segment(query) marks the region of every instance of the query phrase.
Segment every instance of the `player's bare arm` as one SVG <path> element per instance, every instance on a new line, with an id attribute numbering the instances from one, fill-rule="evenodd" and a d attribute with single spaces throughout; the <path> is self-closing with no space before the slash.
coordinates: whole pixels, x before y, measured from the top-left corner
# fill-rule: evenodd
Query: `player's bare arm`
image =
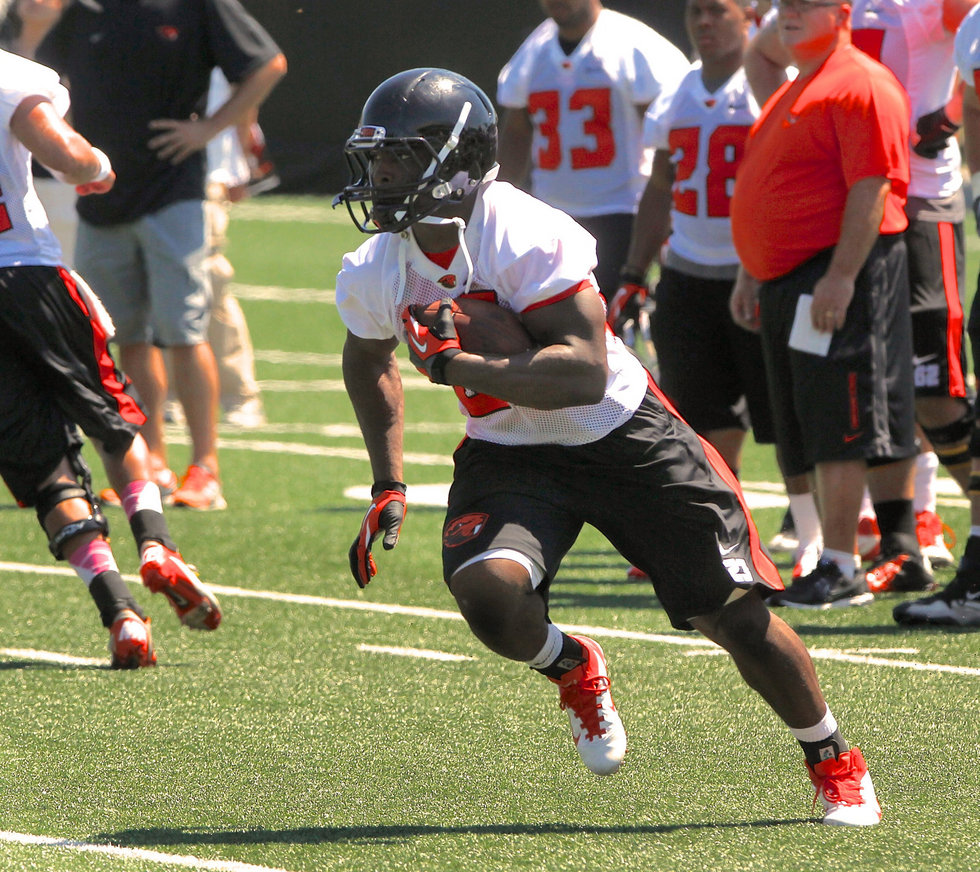
<path id="1" fill-rule="evenodd" d="M 747 78 L 760 107 L 788 79 L 786 70 L 793 62 L 792 56 L 779 37 L 777 19 L 772 18 L 754 37 L 749 44 L 744 57 L 744 65 Z"/>
<path id="2" fill-rule="evenodd" d="M 213 115 L 203 118 L 193 117 L 189 119 L 154 119 L 149 124 L 150 129 L 162 132 L 148 140 L 148 146 L 161 160 L 180 163 L 192 154 L 205 148 L 210 140 L 227 127 L 235 125 L 261 104 L 286 72 L 286 58 L 280 53 L 235 86 L 230 97 Z"/>
<path id="3" fill-rule="evenodd" d="M 42 164 L 59 175 L 65 182 L 75 185 L 85 185 L 91 183 L 102 174 L 107 165 L 101 153 L 95 150 L 90 143 L 62 119 L 50 101 L 41 96 L 33 96 L 24 100 L 13 113 L 10 123 L 10 130 Z M 110 189 L 115 178 L 110 169 L 106 178 L 99 182 L 101 194 Z"/>
<path id="4" fill-rule="evenodd" d="M 853 296 L 855 280 L 878 237 L 886 199 L 892 185 L 886 177 L 873 176 L 859 180 L 849 190 L 842 219 L 840 236 L 826 274 L 815 283 L 811 313 L 812 324 L 818 331 L 830 332 L 843 326 L 847 310 Z"/>
<path id="5" fill-rule="evenodd" d="M 597 403 L 602 399 L 608 375 L 606 360 L 605 312 L 598 294 L 588 288 L 559 301 L 523 314 L 523 324 L 540 346 L 513 356 L 475 354 L 463 352 L 452 358 L 445 367 L 446 381 L 522 406 L 541 409 L 552 409 Z"/>
<path id="6" fill-rule="evenodd" d="M 527 110 L 523 108 L 513 108 L 504 110 L 501 120 L 498 148 L 498 160 L 500 167 L 498 178 L 521 187 L 527 180 L 531 166 L 531 149 L 533 134 L 533 128 Z"/>
<path id="7" fill-rule="evenodd" d="M 661 247 L 669 235 L 671 226 L 670 213 L 672 201 L 672 188 L 676 174 L 670 151 L 663 149 L 656 149 L 651 174 L 640 200 L 631 238 L 627 262 L 627 266 L 645 274 L 658 255 Z"/>
<path id="8" fill-rule="evenodd" d="M 343 352 L 343 372 L 345 384 L 359 424 L 371 462 L 374 481 L 403 481 L 402 453 L 403 447 L 403 388 L 394 351 L 397 346 L 397 339 L 383 340 L 362 339 L 348 332 Z"/>

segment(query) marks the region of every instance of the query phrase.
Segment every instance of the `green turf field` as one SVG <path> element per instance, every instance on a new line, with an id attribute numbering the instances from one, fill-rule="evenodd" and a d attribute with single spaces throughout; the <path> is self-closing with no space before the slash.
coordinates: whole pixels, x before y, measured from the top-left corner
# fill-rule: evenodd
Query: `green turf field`
<path id="1" fill-rule="evenodd" d="M 341 254 L 363 239 L 345 218 L 317 199 L 264 198 L 236 207 L 231 233 L 237 292 L 250 321 L 270 425 L 255 432 L 220 431 L 227 512 L 210 514 L 168 513 L 177 542 L 223 601 L 224 623 L 213 635 L 182 629 L 164 600 L 137 586 L 137 595 L 152 617 L 159 667 L 135 672 L 109 671 L 105 631 L 82 583 L 51 559 L 33 513 L 0 504 L 0 872 L 100 872 L 193 869 L 227 872 L 312 872 L 620 870 L 856 871 L 980 870 L 980 633 L 901 629 L 890 619 L 896 596 L 837 613 L 784 612 L 813 652 L 826 694 L 848 738 L 865 751 L 885 812 L 881 826 L 862 832 L 815 825 L 811 790 L 797 745 L 764 704 L 743 685 L 730 662 L 697 636 L 673 631 L 645 585 L 625 582 L 626 564 L 590 529 L 580 538 L 553 589 L 552 619 L 564 627 L 584 627 L 603 644 L 631 748 L 619 774 L 601 780 L 580 764 L 553 686 L 524 667 L 493 656 L 470 636 L 440 578 L 440 509 L 422 503 L 452 475 L 448 457 L 463 431 L 453 395 L 406 369 L 409 512 L 397 550 L 377 553 L 380 575 L 361 593 L 349 576 L 346 555 L 366 504 L 346 490 L 370 485 L 370 471 L 341 381 L 342 328 L 331 301 Z M 782 514 L 772 451 L 752 447 L 742 476 L 757 510 L 763 540 L 774 534 Z M 109 509 L 115 549 L 124 573 L 135 582 L 136 557 L 122 511 Z M 963 544 L 967 531 L 966 501 L 949 495 L 939 509 Z M 173 429 L 171 463 L 182 470 L 188 453 L 181 431 Z M 972 290 L 977 270 L 976 241 L 970 225 Z"/>

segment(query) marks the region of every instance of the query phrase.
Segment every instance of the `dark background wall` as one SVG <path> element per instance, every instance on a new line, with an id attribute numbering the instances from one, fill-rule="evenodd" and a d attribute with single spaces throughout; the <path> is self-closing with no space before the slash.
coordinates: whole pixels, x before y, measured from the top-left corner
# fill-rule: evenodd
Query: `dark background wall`
<path id="1" fill-rule="evenodd" d="M 334 193 L 348 181 L 342 146 L 358 118 L 361 106 L 374 87 L 393 73 L 417 66 L 442 66 L 468 76 L 494 98 L 498 71 L 544 15 L 537 0 L 381 0 L 373 3 L 362 0 L 243 0 L 243 4 L 271 33 L 287 56 L 290 71 L 261 109 L 261 123 L 283 180 L 282 191 L 302 193 Z M 609 0 L 603 5 L 641 19 L 690 54 L 690 47 L 683 29 L 684 0 Z"/>

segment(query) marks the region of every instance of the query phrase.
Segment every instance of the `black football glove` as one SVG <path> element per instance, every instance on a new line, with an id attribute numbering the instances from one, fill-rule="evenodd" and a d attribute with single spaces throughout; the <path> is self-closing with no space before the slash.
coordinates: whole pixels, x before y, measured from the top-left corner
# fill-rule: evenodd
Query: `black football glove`
<path id="1" fill-rule="evenodd" d="M 621 336 L 622 327 L 628 321 L 636 322 L 642 307 L 648 297 L 648 289 L 646 283 L 646 276 L 640 271 L 624 266 L 620 271 L 619 277 L 620 281 L 617 291 L 608 304 L 607 321 L 610 327 L 616 334 Z"/>
<path id="2" fill-rule="evenodd" d="M 402 315 L 411 360 L 414 366 L 434 384 L 448 384 L 445 377 L 445 368 L 450 359 L 462 352 L 453 319 L 454 312 L 458 311 L 456 304 L 450 298 L 444 298 L 440 303 L 436 324 L 431 328 L 424 326 L 413 316 L 412 307 L 407 307 Z"/>
<path id="3" fill-rule="evenodd" d="M 358 537 L 352 544 L 349 550 L 349 561 L 352 574 L 359 587 L 364 588 L 377 573 L 377 568 L 371 552 L 372 545 L 376 538 L 383 533 L 383 546 L 386 551 L 396 547 L 406 511 L 406 484 L 395 481 L 379 481 L 372 486 L 372 502 L 364 517 Z"/>
<path id="4" fill-rule="evenodd" d="M 949 119 L 944 107 L 920 117 L 916 122 L 915 131 L 919 139 L 913 146 L 913 151 L 920 156 L 930 159 L 935 159 L 947 145 L 949 140 L 958 130 L 960 126 Z"/>

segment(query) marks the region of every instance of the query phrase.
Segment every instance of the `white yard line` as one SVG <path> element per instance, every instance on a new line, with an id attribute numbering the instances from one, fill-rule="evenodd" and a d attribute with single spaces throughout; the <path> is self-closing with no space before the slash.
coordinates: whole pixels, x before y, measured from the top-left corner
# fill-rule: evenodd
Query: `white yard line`
<path id="1" fill-rule="evenodd" d="M 125 861 L 136 860 L 151 863 L 214 872 L 289 872 L 280 868 L 226 860 L 211 860 L 185 855 L 180 855 L 135 848 L 126 848 L 108 844 L 100 844 L 46 836 L 42 836 L 5 831 L 0 831 L 0 842 L 52 848 L 68 851 L 99 854 L 119 859 L 124 862 L 119 865 L 120 870 L 126 869 Z"/>
<path id="2" fill-rule="evenodd" d="M 210 588 L 219 596 L 258 599 L 289 604 L 407 616 L 426 619 L 462 621 L 461 615 L 454 611 L 315 596 L 285 593 L 211 584 Z M 980 677 L 980 668 L 912 661 L 875 656 L 877 649 L 865 648 L 854 650 L 821 648 L 810 652 L 814 659 L 835 661 L 889 668 Z M 603 638 L 616 638 L 689 648 L 715 649 L 714 644 L 700 636 L 689 634 L 659 634 L 589 625 L 562 625 L 565 631 Z M 13 572 L 76 578 L 74 572 L 67 567 L 26 564 L 0 561 L 0 572 Z M 137 576 L 128 575 L 123 578 L 136 586 L 141 583 Z M 918 653 L 917 649 L 907 649 L 908 653 Z M 46 656 L 63 656 L 44 652 Z"/>

